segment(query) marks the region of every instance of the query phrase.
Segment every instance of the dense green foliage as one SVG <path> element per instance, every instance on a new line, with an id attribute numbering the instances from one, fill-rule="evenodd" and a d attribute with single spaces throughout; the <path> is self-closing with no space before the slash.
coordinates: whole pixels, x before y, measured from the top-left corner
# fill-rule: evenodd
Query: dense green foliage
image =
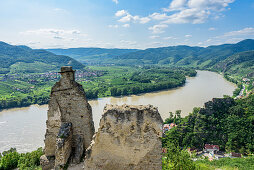
<path id="1" fill-rule="evenodd" d="M 244 77 L 254 77 L 254 51 L 249 51 L 245 52 L 241 52 L 231 56 L 215 65 L 213 68 L 220 71 L 220 72 L 224 72 L 232 76 L 232 75 L 236 75 Z"/>
<path id="2" fill-rule="evenodd" d="M 179 109 L 175 114 L 171 113 L 168 119 L 166 119 L 164 123 L 170 123 L 175 122 L 177 126 L 167 131 L 162 139 L 163 148 L 167 148 L 167 153 L 164 153 L 162 163 L 164 169 L 184 169 L 193 170 L 198 169 L 203 170 L 226 169 L 237 169 L 241 170 L 250 169 L 254 169 L 254 157 L 252 156 L 240 158 L 222 158 L 218 160 L 210 161 L 199 157 L 197 161 L 193 161 L 186 149 L 189 148 L 195 148 L 199 150 L 202 150 L 205 144 L 214 144 L 220 146 L 220 150 L 228 152 L 238 152 L 246 155 L 254 153 L 254 95 L 250 94 L 247 98 L 234 100 L 231 98 L 227 97 L 223 99 L 213 99 L 213 101 L 207 102 L 204 108 L 194 108 L 192 113 L 184 118 L 181 118 Z"/>
<path id="3" fill-rule="evenodd" d="M 0 152 L 0 170 L 9 170 L 11 169 L 18 168 L 21 170 L 27 169 L 25 170 L 32 169 L 30 170 L 39 169 L 40 162 L 40 158 L 43 154 L 42 148 L 37 149 L 37 150 L 30 153 L 23 153 L 19 154 L 14 148 L 12 148 L 8 151 L 6 151 L 1 154 Z"/>
<path id="4" fill-rule="evenodd" d="M 250 95 L 248 98 L 242 99 L 234 100 L 230 98 L 218 99 L 213 99 L 213 101 L 207 102 L 204 108 L 199 109 L 195 108 L 193 112 L 189 115 L 184 118 L 181 118 L 181 122 L 179 123 L 177 127 L 167 132 L 165 137 L 163 139 L 163 145 L 169 142 L 173 142 L 178 144 L 181 147 L 185 148 L 189 147 L 201 149 L 203 148 L 205 144 L 212 144 L 219 145 L 221 150 L 233 152 L 238 152 L 243 154 L 254 153 L 254 99 L 254 95 Z M 174 121 L 167 118 L 167 123 Z"/>
<path id="5" fill-rule="evenodd" d="M 167 153 L 165 153 L 163 154 L 162 163 L 162 169 L 165 170 L 171 169 L 174 170 L 192 170 L 196 169 L 196 165 L 195 164 L 192 160 L 189 153 L 184 149 L 180 148 L 177 142 L 168 141 L 168 142 L 164 144 L 164 147 L 167 148 Z"/>
<path id="6" fill-rule="evenodd" d="M 149 66 L 143 67 L 121 67 L 117 66 L 105 67 L 93 67 L 89 67 L 94 71 L 91 73 L 102 72 L 102 74 L 98 76 L 93 76 L 82 78 L 77 78 L 77 81 L 82 84 L 86 92 L 87 99 L 109 96 L 115 96 L 135 94 L 148 92 L 172 88 L 180 86 L 184 84 L 187 76 L 196 76 L 196 71 L 192 69 L 184 68 L 173 68 Z M 4 81 L 0 81 L 0 109 L 16 107 L 27 106 L 34 104 L 46 104 L 49 100 L 50 90 L 54 83 L 59 79 L 60 75 L 58 75 L 58 79 L 50 79 L 44 76 L 40 77 L 35 77 L 39 75 L 37 74 L 27 77 L 17 80 L 17 78 Z"/>
<path id="7" fill-rule="evenodd" d="M 206 159 L 202 160 L 199 160 L 194 163 L 199 167 L 199 169 L 209 170 L 220 169 L 225 169 L 229 170 L 229 169 L 233 170 L 237 169 L 238 170 L 253 170 L 254 168 L 254 156 L 249 156 L 251 157 L 241 158 L 222 158 L 218 160 L 210 161 Z"/>
<path id="8" fill-rule="evenodd" d="M 43 50 L 34 50 L 28 47 L 24 46 L 13 46 L 3 42 L 0 42 L 0 74 L 5 74 L 10 72 L 13 73 L 41 73 L 47 71 L 57 70 L 59 68 L 64 65 L 70 65 L 77 69 L 82 69 L 85 67 L 81 63 L 69 57 L 65 56 L 56 55 L 47 51 Z"/>

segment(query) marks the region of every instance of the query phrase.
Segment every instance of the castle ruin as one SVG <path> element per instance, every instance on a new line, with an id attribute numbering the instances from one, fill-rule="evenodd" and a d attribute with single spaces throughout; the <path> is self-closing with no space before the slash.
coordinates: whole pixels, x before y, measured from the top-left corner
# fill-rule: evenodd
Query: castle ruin
<path id="1" fill-rule="evenodd" d="M 116 170 L 120 169 L 137 170 L 145 169 L 149 170 L 162 168 L 161 151 L 161 141 L 163 121 L 159 113 L 157 108 L 150 105 L 144 106 L 133 106 L 125 105 L 121 106 L 115 105 L 107 105 L 100 121 L 100 126 L 97 133 L 95 133 L 91 107 L 87 101 L 84 90 L 80 84 L 75 81 L 75 71 L 69 66 L 65 66 L 61 68 L 61 79 L 52 88 L 50 98 L 48 113 L 48 119 L 46 122 L 47 128 L 45 136 L 45 143 L 44 154 L 41 158 L 40 162 L 43 170 L 60 169 L 64 169 L 68 163 L 79 166 L 75 169 L 96 170 Z M 85 157 L 84 163 L 79 163 Z"/>
<path id="2" fill-rule="evenodd" d="M 72 163 L 79 163 L 86 149 L 90 144 L 91 141 L 94 134 L 94 125 L 92 117 L 92 111 L 91 107 L 87 101 L 83 87 L 75 81 L 75 72 L 70 66 L 66 66 L 61 68 L 61 77 L 60 81 L 55 84 L 52 88 L 50 98 L 48 114 L 48 119 L 46 123 L 47 127 L 45 138 L 45 148 L 44 150 L 45 154 L 44 159 L 40 162 L 44 162 L 45 166 L 41 165 L 47 169 L 49 166 L 51 169 L 53 164 L 56 167 L 65 165 L 70 158 Z M 50 164 L 51 166 L 47 165 Z"/>

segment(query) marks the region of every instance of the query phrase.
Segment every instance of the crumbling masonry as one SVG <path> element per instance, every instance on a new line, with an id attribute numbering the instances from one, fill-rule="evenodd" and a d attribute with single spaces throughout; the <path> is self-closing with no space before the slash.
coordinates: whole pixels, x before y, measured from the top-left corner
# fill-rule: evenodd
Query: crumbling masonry
<path id="1" fill-rule="evenodd" d="M 117 170 L 121 169 L 136 170 L 147 170 L 162 169 L 161 150 L 161 141 L 163 121 L 159 113 L 157 108 L 150 105 L 145 106 L 113 105 L 107 105 L 100 121 L 100 126 L 95 136 L 94 133 L 94 127 L 91 107 L 87 101 L 84 90 L 81 85 L 75 82 L 75 72 L 72 67 L 61 67 L 61 79 L 52 88 L 49 105 L 46 135 L 45 136 L 45 154 L 41 158 L 41 165 L 43 170 L 60 169 L 66 168 L 67 161 L 73 165 L 70 169 L 76 166 L 76 169 L 95 170 Z M 85 157 L 84 164 L 80 162 L 84 155 Z"/>
<path id="2" fill-rule="evenodd" d="M 41 162 L 43 169 L 49 169 L 64 166 L 69 159 L 73 163 L 79 163 L 81 159 L 84 154 L 85 150 L 90 144 L 91 141 L 94 134 L 94 125 L 92 117 L 92 111 L 91 107 L 87 101 L 82 85 L 78 84 L 75 80 L 75 72 L 70 66 L 66 66 L 61 68 L 61 80 L 52 87 L 49 105 L 47 125 L 47 128 L 45 138 L 45 150 L 44 148 L 45 155 L 42 157 Z"/>

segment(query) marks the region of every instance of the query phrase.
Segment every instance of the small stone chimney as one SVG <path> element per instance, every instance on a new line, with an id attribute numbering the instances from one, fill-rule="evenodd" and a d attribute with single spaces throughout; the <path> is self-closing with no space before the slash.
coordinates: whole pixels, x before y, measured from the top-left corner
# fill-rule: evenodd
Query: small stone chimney
<path id="1" fill-rule="evenodd" d="M 61 78 L 62 81 L 75 81 L 75 70 L 73 70 L 71 66 L 65 66 L 61 67 L 61 72 L 58 73 L 60 73 L 62 77 Z"/>

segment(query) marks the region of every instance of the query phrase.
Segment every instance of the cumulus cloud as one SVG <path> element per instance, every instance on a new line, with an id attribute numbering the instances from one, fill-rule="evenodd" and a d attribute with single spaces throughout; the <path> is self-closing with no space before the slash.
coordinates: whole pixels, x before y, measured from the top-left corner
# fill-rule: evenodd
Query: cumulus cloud
<path id="1" fill-rule="evenodd" d="M 154 26 L 147 28 L 150 30 L 154 33 L 156 34 L 165 32 L 163 29 L 167 28 L 169 26 L 165 24 L 157 24 L 159 25 L 154 25 Z"/>
<path id="2" fill-rule="evenodd" d="M 137 43 L 136 41 L 131 41 L 125 40 L 121 40 L 120 43 L 131 46 L 134 45 L 138 44 Z"/>
<path id="3" fill-rule="evenodd" d="M 188 38 L 192 37 L 192 35 L 185 35 L 186 38 Z"/>
<path id="4" fill-rule="evenodd" d="M 108 25 L 109 28 L 118 28 L 120 26 L 116 25 Z"/>
<path id="5" fill-rule="evenodd" d="M 144 24 L 147 23 L 152 20 L 158 20 L 162 21 L 163 24 L 178 24 L 187 23 L 198 24 L 203 23 L 207 21 L 207 19 L 212 18 L 217 19 L 223 17 L 222 11 L 226 10 L 229 5 L 229 4 L 234 2 L 234 0 L 173 0 L 170 4 L 168 8 L 163 8 L 163 13 L 154 12 L 154 13 L 145 17 L 141 17 L 137 15 L 131 15 L 128 11 L 124 10 L 120 10 L 115 13 L 116 18 L 117 17 L 122 17 L 117 21 L 125 23 L 128 22 L 132 22 Z"/>
<path id="6" fill-rule="evenodd" d="M 156 39 L 161 37 L 159 36 L 154 35 L 149 37 L 151 39 Z"/>
<path id="7" fill-rule="evenodd" d="M 190 23 L 196 24 L 200 23 L 204 23 L 208 17 L 210 12 L 209 11 L 197 9 L 193 8 L 194 9 L 189 9 L 181 10 L 180 12 L 170 15 L 168 19 L 164 21 L 164 23 L 173 24 Z"/>
<path id="8" fill-rule="evenodd" d="M 81 46 L 83 45 L 81 44 L 89 44 L 91 43 L 91 39 L 89 39 L 87 34 L 82 33 L 80 30 L 74 29 L 65 29 L 45 28 L 40 28 L 42 29 L 26 30 L 28 31 L 19 32 L 19 34 L 22 44 L 28 45 L 34 48 L 53 48 L 58 46 L 62 48 L 68 47 Z M 28 40 L 32 42 L 40 42 L 40 44 L 36 43 L 37 44 L 31 44 Z"/>
<path id="9" fill-rule="evenodd" d="M 128 12 L 124 10 L 120 10 L 116 12 L 115 15 L 115 16 L 120 17 L 128 14 Z"/>
<path id="10" fill-rule="evenodd" d="M 168 8 L 166 8 L 162 9 L 166 12 L 174 11 L 175 13 L 172 14 L 164 18 L 168 18 L 164 23 L 174 24 L 185 23 L 194 23 L 192 24 L 204 23 L 209 17 L 213 16 L 213 18 L 217 19 L 223 16 L 221 13 L 223 11 L 229 6 L 229 4 L 234 2 L 234 0 L 173 0 L 170 4 Z"/>
<path id="11" fill-rule="evenodd" d="M 212 27 L 211 27 L 207 30 L 212 31 L 216 30 L 216 28 Z"/>
<path id="12" fill-rule="evenodd" d="M 223 35 L 227 37 L 232 36 L 241 36 L 250 35 L 254 35 L 254 28 L 252 27 L 248 27 L 240 30 L 228 32 Z"/>
<path id="13" fill-rule="evenodd" d="M 125 24 L 121 26 L 127 28 L 130 27 L 130 24 Z"/>
<path id="14" fill-rule="evenodd" d="M 167 14 L 165 13 L 161 14 L 156 12 L 156 13 L 151 14 L 149 17 L 155 20 L 163 20 L 168 18 Z"/>
<path id="15" fill-rule="evenodd" d="M 140 23 L 143 24 L 148 23 L 151 19 L 148 17 L 142 17 L 140 18 L 139 19 Z"/>
<path id="16" fill-rule="evenodd" d="M 66 35 L 71 35 L 80 34 L 82 33 L 78 30 L 71 30 L 55 29 L 39 29 L 35 30 L 30 30 L 23 32 L 20 33 L 22 34 L 26 34 L 26 35 L 30 34 L 43 35 L 51 35 L 55 36 L 57 35 L 58 37 Z"/>
<path id="17" fill-rule="evenodd" d="M 177 39 L 177 38 L 169 36 L 170 37 L 165 37 L 162 39 L 167 40 L 171 40 L 169 39 L 173 40 Z"/>
<path id="18" fill-rule="evenodd" d="M 124 10 L 120 10 L 116 12 L 115 15 L 117 17 L 122 17 L 117 21 L 124 23 L 128 22 L 132 22 L 137 23 L 137 22 L 143 24 L 148 23 L 151 19 L 148 17 L 141 17 L 137 15 L 134 16 L 129 13 L 128 11 Z"/>
<path id="19" fill-rule="evenodd" d="M 120 2 L 117 0 L 111 0 L 115 3 L 118 4 Z"/>
<path id="20" fill-rule="evenodd" d="M 245 28 L 238 30 L 227 32 L 221 35 L 213 37 L 211 37 L 202 43 L 206 46 L 211 45 L 217 45 L 227 43 L 236 43 L 242 40 L 252 38 L 253 40 L 254 36 L 254 28 L 252 27 L 249 27 Z"/>
<path id="21" fill-rule="evenodd" d="M 163 10 L 167 12 L 171 11 L 180 10 L 184 8 L 185 8 L 187 0 L 173 0 L 170 5 L 169 8 L 164 8 Z"/>

